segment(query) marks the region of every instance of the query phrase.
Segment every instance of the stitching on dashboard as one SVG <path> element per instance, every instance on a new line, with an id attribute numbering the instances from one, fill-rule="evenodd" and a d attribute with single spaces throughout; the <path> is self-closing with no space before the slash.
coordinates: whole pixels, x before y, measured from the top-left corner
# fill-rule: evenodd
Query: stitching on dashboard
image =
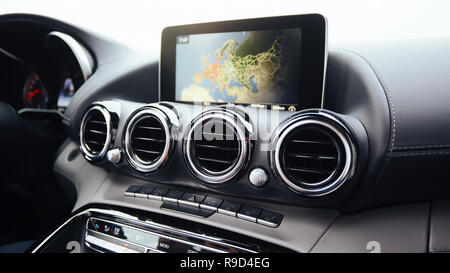
<path id="1" fill-rule="evenodd" d="M 393 99 L 391 94 L 391 90 L 389 88 L 385 79 L 378 73 L 376 68 L 364 57 L 360 54 L 354 51 L 347 49 L 343 49 L 341 50 L 349 52 L 362 59 L 371 69 L 378 80 L 385 94 L 388 104 L 390 112 L 390 120 L 392 125 L 391 128 L 390 141 L 389 148 L 385 156 L 384 162 L 380 172 L 377 178 L 370 189 L 366 193 L 357 206 L 356 204 L 356 209 L 360 209 L 361 207 L 379 183 L 382 178 L 390 160 L 390 156 L 392 153 L 394 148 L 396 133 L 396 127 L 397 121 L 395 113 L 395 108 L 393 103 Z"/>
<path id="2" fill-rule="evenodd" d="M 395 147 L 395 150 L 400 150 L 417 149 L 421 149 L 438 148 L 450 148 L 450 144 L 440 144 L 436 145 L 425 145 L 407 146 L 399 146 Z"/>
<path id="3" fill-rule="evenodd" d="M 371 68 L 381 85 L 387 99 L 390 111 L 390 117 L 392 125 L 391 135 L 390 138 L 391 138 L 390 143 L 389 153 L 393 153 L 392 152 L 395 146 L 395 141 L 397 132 L 396 131 L 397 123 L 398 123 L 394 104 L 391 90 L 384 77 L 378 72 L 374 65 L 370 63 L 367 59 L 360 54 L 352 50 L 346 49 L 339 49 L 341 50 L 349 52 L 359 57 Z"/>
<path id="4" fill-rule="evenodd" d="M 412 152 L 408 152 L 394 153 L 389 156 L 391 157 L 400 157 L 417 156 L 421 156 L 440 155 L 450 155 L 450 151 L 448 150 L 446 151 L 428 151 Z"/>

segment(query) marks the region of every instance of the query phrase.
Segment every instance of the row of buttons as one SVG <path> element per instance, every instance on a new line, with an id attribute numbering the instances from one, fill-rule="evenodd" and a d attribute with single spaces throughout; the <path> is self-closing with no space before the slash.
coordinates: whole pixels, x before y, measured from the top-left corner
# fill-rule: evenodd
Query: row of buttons
<path id="1" fill-rule="evenodd" d="M 125 193 L 125 196 L 149 199 L 157 200 L 161 200 L 165 202 L 194 207 L 238 218 L 257 223 L 274 228 L 279 226 L 282 220 L 283 216 L 282 214 L 267 210 L 241 204 L 229 201 L 207 196 L 175 190 L 169 190 L 165 188 L 156 187 L 138 186 L 133 185 L 128 188 Z"/>

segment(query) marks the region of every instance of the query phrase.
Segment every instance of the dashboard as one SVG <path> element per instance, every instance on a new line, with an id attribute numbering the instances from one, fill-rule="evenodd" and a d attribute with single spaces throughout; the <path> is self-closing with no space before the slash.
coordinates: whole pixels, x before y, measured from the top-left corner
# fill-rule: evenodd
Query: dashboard
<path id="1" fill-rule="evenodd" d="M 9 49 L 11 45 L 5 44 L 0 51 L 0 57 L 3 65 L 1 69 L 1 79 L 4 84 L 1 90 L 1 100 L 11 105 L 17 110 L 26 108 L 35 109 L 53 109 L 63 111 L 69 104 L 72 97 L 83 82 L 91 75 L 94 68 L 94 62 L 88 51 L 77 41 L 72 37 L 59 31 L 48 32 L 45 26 L 38 26 L 36 30 L 29 28 L 26 22 L 16 27 L 23 39 L 32 39 L 31 48 L 24 49 L 17 47 Z M 30 38 L 30 30 L 35 32 Z M 7 33 L 5 37 L 13 34 Z M 15 35 L 14 39 L 20 38 Z M 14 41 L 10 42 L 15 45 Z"/>
<path id="2" fill-rule="evenodd" d="M 1 92 L 3 99 L 17 108 L 59 109 L 68 139 L 60 148 L 53 164 L 53 172 L 73 205 L 72 215 L 63 224 L 33 246 L 32 252 L 64 252 L 68 241 L 82 241 L 82 252 L 368 252 L 439 252 L 450 247 L 447 243 L 449 221 L 444 217 L 450 196 L 447 165 L 449 160 L 448 99 L 449 39 L 349 45 L 341 49 L 328 47 L 326 39 L 327 23 L 323 16 L 311 14 L 168 27 L 162 32 L 161 57 L 134 51 L 116 42 L 52 19 L 30 15 L 9 15 L 0 18 L 0 32 L 7 23 L 39 25 L 43 29 L 41 42 L 48 38 L 49 33 L 58 32 L 55 44 L 66 63 L 65 70 L 50 68 L 29 70 L 8 55 L 27 56 L 0 44 L 7 54 L 0 56 L 10 61 L 8 92 Z"/>

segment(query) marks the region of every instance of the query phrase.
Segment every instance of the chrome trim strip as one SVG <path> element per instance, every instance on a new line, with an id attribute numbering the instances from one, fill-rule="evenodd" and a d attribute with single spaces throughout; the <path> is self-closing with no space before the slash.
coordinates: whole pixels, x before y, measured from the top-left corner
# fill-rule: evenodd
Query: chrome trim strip
<path id="1" fill-rule="evenodd" d="M 97 234 L 101 234 L 108 238 L 111 238 L 116 239 L 123 242 L 132 244 L 137 245 L 146 249 L 146 250 L 149 249 L 153 251 L 160 251 L 160 250 L 147 246 L 137 243 L 130 242 L 126 240 L 122 239 L 106 234 L 89 229 L 88 229 L 87 224 L 90 219 L 95 219 L 101 221 L 107 222 L 115 225 L 119 225 L 124 226 L 128 228 L 142 232 L 156 236 L 171 240 L 181 243 L 187 244 L 191 246 L 197 246 L 203 249 L 218 253 L 224 253 L 226 252 L 206 246 L 203 246 L 198 244 L 183 240 L 154 232 L 145 230 L 131 226 L 126 224 L 110 221 L 95 217 L 90 217 L 86 222 L 86 229 L 95 233 Z"/>
<path id="2" fill-rule="evenodd" d="M 116 217 L 128 221 L 135 222 L 142 225 L 154 230 L 164 232 L 175 233 L 189 238 L 194 238 L 198 240 L 202 240 L 209 241 L 222 246 L 238 249 L 243 251 L 253 253 L 257 252 L 243 247 L 237 246 L 227 242 L 223 239 L 209 236 L 205 235 L 199 235 L 195 233 L 185 230 L 180 230 L 180 229 L 164 225 L 148 220 L 144 221 L 135 216 L 129 215 L 129 214 L 114 210 L 104 209 L 91 208 L 82 211 L 76 214 L 71 217 L 55 230 L 47 237 L 39 243 L 39 245 L 32 250 L 31 253 L 36 253 L 58 233 L 75 219 L 81 216 L 86 215 L 88 218 L 92 216 L 92 213 L 96 213 L 105 215 L 111 217 Z"/>
<path id="3" fill-rule="evenodd" d="M 92 74 L 94 69 L 90 61 L 91 57 L 87 55 L 87 50 L 77 41 L 72 37 L 64 33 L 56 31 L 53 31 L 48 34 L 48 36 L 53 36 L 57 37 L 63 41 L 71 50 L 76 58 L 81 70 L 83 78 L 85 82 Z"/>
<path id="4" fill-rule="evenodd" d="M 272 138 L 271 145 L 270 159 L 272 168 L 281 182 L 291 190 L 299 194 L 312 197 L 324 196 L 333 192 L 343 185 L 346 181 L 352 177 L 356 163 L 356 148 L 350 136 L 350 132 L 345 124 L 333 116 L 322 111 L 312 113 L 304 112 L 294 116 L 285 121 L 275 132 L 275 137 Z M 343 168 L 337 179 L 334 172 L 324 180 L 310 185 L 318 188 L 310 188 L 302 187 L 290 181 L 283 171 L 280 160 L 280 154 L 281 146 L 285 138 L 291 131 L 300 126 L 308 125 L 313 124 L 325 127 L 335 133 L 343 145 L 344 151 L 344 155 L 345 159 Z M 327 122 L 323 120 L 329 120 L 333 122 Z"/>
<path id="5" fill-rule="evenodd" d="M 81 151 L 86 159 L 89 161 L 94 161 L 99 159 L 105 156 L 110 146 L 112 138 L 112 131 L 111 116 L 107 109 L 99 105 L 95 105 L 89 109 L 85 114 L 81 122 L 80 131 L 80 145 Z M 103 116 L 105 120 L 107 129 L 106 132 L 106 139 L 104 145 L 102 149 L 99 153 L 95 154 L 90 152 L 87 145 L 84 140 L 84 132 L 88 116 L 93 111 L 99 111 Z"/>

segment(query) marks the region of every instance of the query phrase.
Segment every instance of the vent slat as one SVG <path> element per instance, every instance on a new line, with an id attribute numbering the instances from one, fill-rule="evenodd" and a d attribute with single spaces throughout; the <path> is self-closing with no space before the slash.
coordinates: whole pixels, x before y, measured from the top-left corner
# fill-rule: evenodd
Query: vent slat
<path id="1" fill-rule="evenodd" d="M 160 153 L 159 151 L 155 151 L 149 150 L 139 149 L 135 148 L 135 151 L 140 152 L 146 153 L 149 154 L 154 154 L 159 155 Z"/>
<path id="2" fill-rule="evenodd" d="M 92 119 L 88 121 L 90 122 L 88 123 L 93 123 L 97 124 L 106 125 L 106 122 L 105 121 L 93 120 Z"/>
<path id="3" fill-rule="evenodd" d="M 230 160 L 223 160 L 211 158 L 202 157 L 198 157 L 198 160 L 205 161 L 213 162 L 215 163 L 226 164 L 230 165 L 234 162 Z"/>
<path id="4" fill-rule="evenodd" d="M 153 130 L 161 131 L 163 129 L 159 127 L 147 126 L 137 126 L 138 129 Z"/>
<path id="5" fill-rule="evenodd" d="M 325 160 L 337 160 L 337 157 L 335 156 L 330 156 L 315 154 L 298 154 L 286 153 L 286 156 L 290 157 L 303 158 L 308 159 Z"/>
<path id="6" fill-rule="evenodd" d="M 197 143 L 197 147 L 203 148 L 214 149 L 226 151 L 236 151 L 239 149 L 237 148 L 229 147 L 225 147 L 217 145 L 198 144 Z"/>
<path id="7" fill-rule="evenodd" d="M 147 141 L 155 142 L 164 143 L 165 141 L 165 139 L 158 139 L 147 137 L 132 137 L 132 140 L 136 140 Z"/>
<path id="8" fill-rule="evenodd" d="M 313 169 L 301 168 L 293 168 L 290 167 L 286 168 L 290 171 L 299 172 L 313 173 L 318 174 L 328 174 L 328 176 L 331 172 L 328 170 Z"/>
<path id="9" fill-rule="evenodd" d="M 293 140 L 289 140 L 294 143 L 311 144 L 315 144 L 330 145 L 334 145 L 333 142 L 329 142 L 320 140 L 313 140 L 297 139 L 291 139 Z"/>
<path id="10" fill-rule="evenodd" d="M 107 133 L 102 131 L 90 129 L 88 129 L 87 132 L 95 134 L 106 135 Z"/>

